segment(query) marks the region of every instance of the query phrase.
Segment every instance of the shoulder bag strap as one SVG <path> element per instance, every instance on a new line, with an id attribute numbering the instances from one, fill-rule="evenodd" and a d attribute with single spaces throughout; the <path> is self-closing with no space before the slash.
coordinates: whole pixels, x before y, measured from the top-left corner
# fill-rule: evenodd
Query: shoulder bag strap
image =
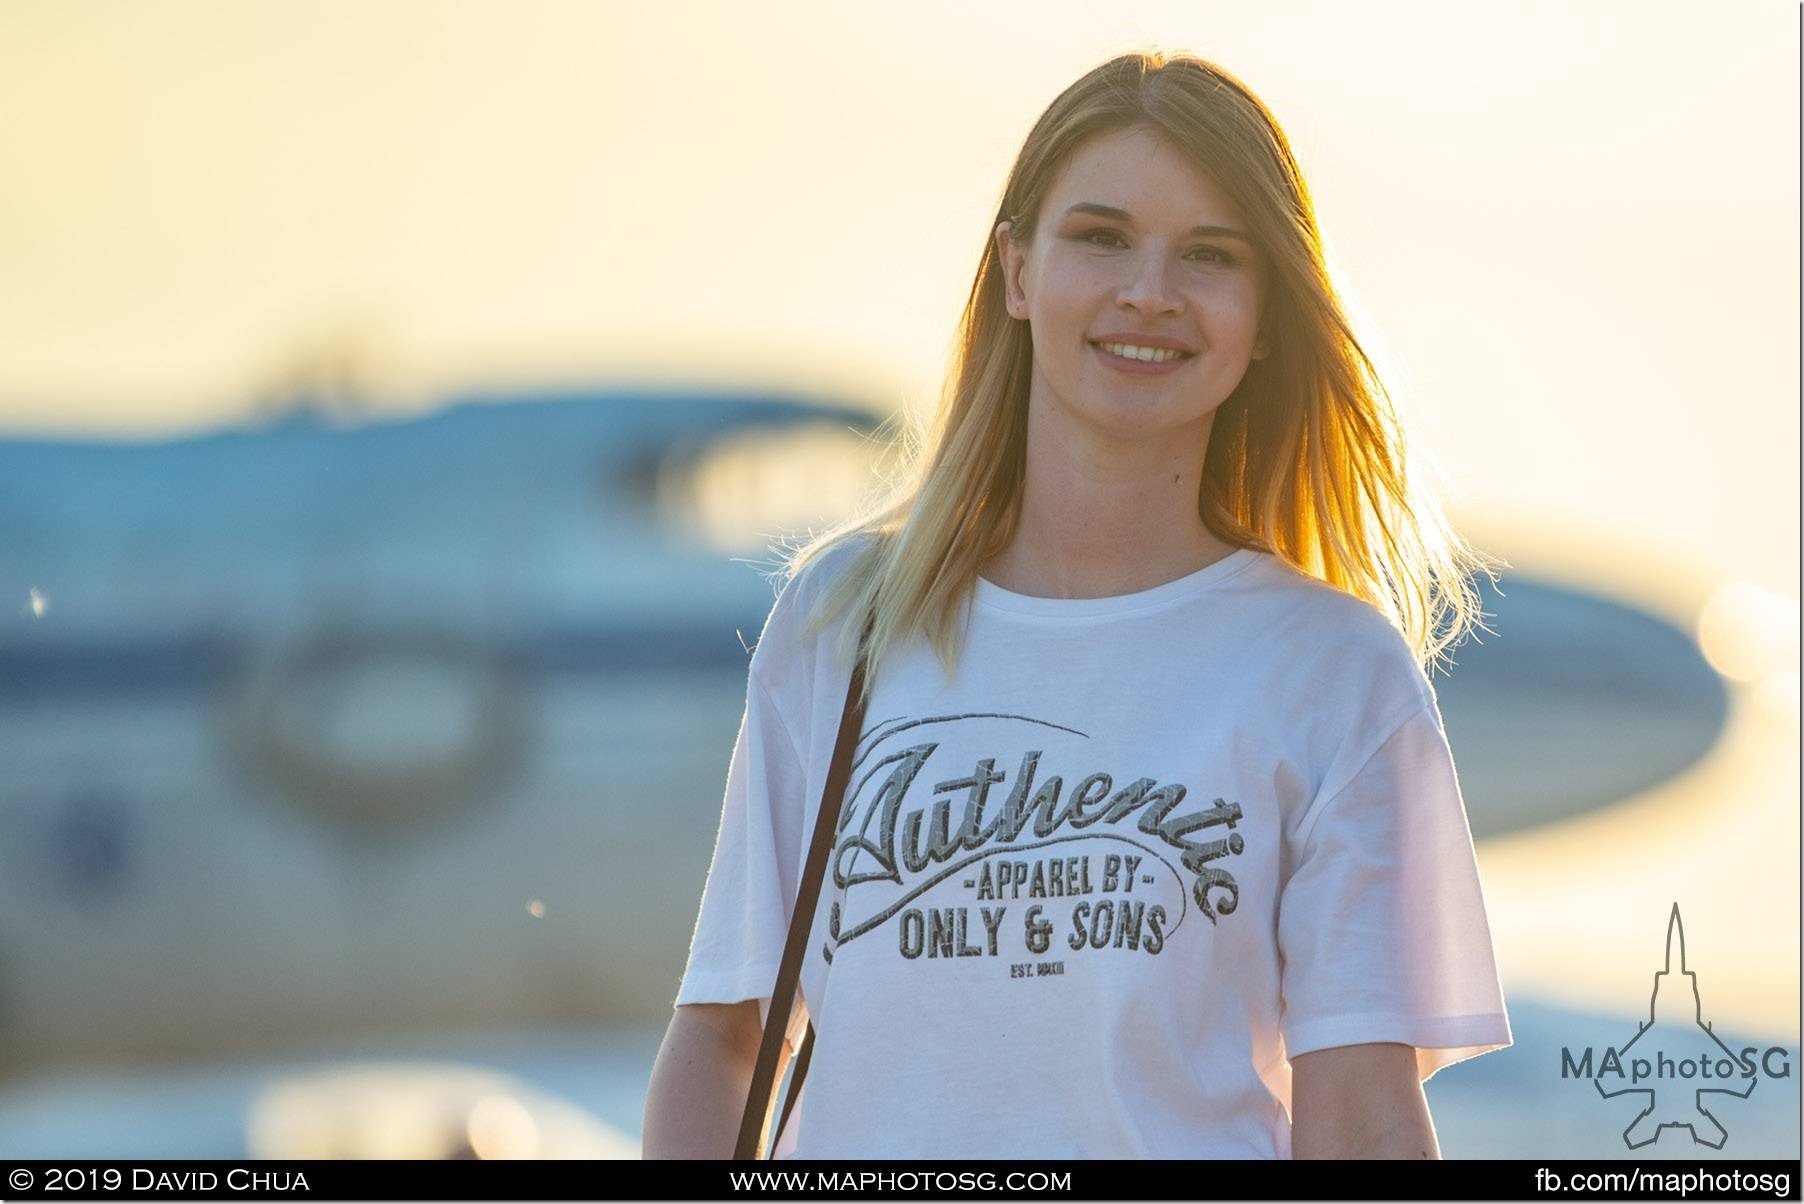
<path id="1" fill-rule="evenodd" d="M 837 825 L 837 813 L 845 797 L 853 754 L 863 726 L 864 645 L 870 633 L 874 617 L 867 616 L 850 680 L 833 757 L 821 800 L 807 863 L 803 876 L 743 1115 L 734 1155 L 738 1161 L 763 1157 L 759 1147 L 769 1113 L 782 1040 L 787 1029 L 799 973 Z M 793 1105 L 813 1047 L 813 1022 L 797 1060 L 789 1094 L 777 1131 L 779 1135 Z"/>

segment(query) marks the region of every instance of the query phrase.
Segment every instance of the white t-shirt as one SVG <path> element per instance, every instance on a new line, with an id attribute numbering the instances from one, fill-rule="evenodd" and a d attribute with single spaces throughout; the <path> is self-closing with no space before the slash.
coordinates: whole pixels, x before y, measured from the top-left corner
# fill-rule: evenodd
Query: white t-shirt
<path id="1" fill-rule="evenodd" d="M 823 885 L 789 1032 L 798 1048 L 811 1012 L 817 1040 L 803 1092 L 774 1150 L 777 1158 L 1289 1158 L 1290 1056 L 1337 1045 L 1392 1041 L 1416 1047 L 1420 1075 L 1512 1043 L 1467 819 L 1434 691 L 1402 636 L 1377 609 L 1249 548 L 1184 577 L 1128 596 L 1076 599 L 1022 596 L 979 578 L 960 667 L 950 684 L 923 638 L 877 672 L 828 877 Z M 834 546 L 783 587 L 752 656 L 743 723 L 731 758 L 717 843 L 677 1004 L 758 1000 L 767 1012 L 850 678 L 830 642 L 846 615 L 805 644 L 796 639 L 811 605 L 855 548 Z"/>

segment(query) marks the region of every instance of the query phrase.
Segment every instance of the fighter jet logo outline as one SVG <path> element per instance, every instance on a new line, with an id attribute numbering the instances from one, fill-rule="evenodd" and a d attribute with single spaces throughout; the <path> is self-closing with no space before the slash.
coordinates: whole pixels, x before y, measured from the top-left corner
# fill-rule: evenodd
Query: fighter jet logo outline
<path id="1" fill-rule="evenodd" d="M 1688 1129 L 1697 1144 L 1720 1150 L 1729 1136 L 1715 1115 L 1705 1105 L 1706 1094 L 1723 1094 L 1746 1100 L 1759 1079 L 1748 1067 L 1745 1086 L 1738 1090 L 1728 1087 L 1692 1087 L 1696 1079 L 1685 1075 L 1684 1081 L 1656 1087 L 1625 1086 L 1606 1092 L 1601 1081 L 1602 1071 L 1592 1080 L 1600 1096 L 1607 1099 L 1636 1093 L 1646 1097 L 1645 1105 L 1622 1132 L 1626 1145 L 1633 1150 L 1655 1143 L 1666 1129 Z M 1692 1003 L 1692 1022 L 1708 1039 L 1708 1045 L 1696 1062 L 1706 1079 L 1710 1077 L 1709 1066 L 1725 1060 L 1735 1068 L 1746 1064 L 1716 1036 L 1711 1023 L 1704 1020 L 1696 973 L 1687 967 L 1682 922 L 1678 903 L 1674 901 L 1667 933 L 1665 968 L 1655 972 L 1648 1019 L 1640 1024 L 1635 1037 L 1613 1053 L 1618 1075 L 1636 1044 L 1655 1028 L 1663 986 L 1687 985 Z M 1693 1112 L 1678 1119 L 1653 1119 L 1663 1093 L 1674 1113 L 1682 1106 L 1679 1102 L 1689 1096 Z M 1690 1059 L 1681 1062 L 1668 1056 L 1665 1050 L 1655 1050 L 1654 1055 L 1658 1067 L 1691 1065 Z M 1676 972 L 1672 961 L 1675 946 L 1679 957 Z"/>

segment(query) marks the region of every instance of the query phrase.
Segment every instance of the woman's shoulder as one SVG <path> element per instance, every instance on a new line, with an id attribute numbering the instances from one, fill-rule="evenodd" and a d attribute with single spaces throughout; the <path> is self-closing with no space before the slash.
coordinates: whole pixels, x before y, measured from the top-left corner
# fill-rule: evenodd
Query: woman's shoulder
<path id="1" fill-rule="evenodd" d="M 839 536 L 811 551 L 790 576 L 787 586 L 793 588 L 809 602 L 817 600 L 819 595 L 846 573 L 853 570 L 876 546 L 879 537 L 872 531 L 858 530 Z"/>
<path id="2" fill-rule="evenodd" d="M 1257 593 L 1258 624 L 1285 659 L 1318 686 L 1348 682 L 1364 689 L 1383 681 L 1403 699 L 1431 702 L 1435 694 L 1417 652 L 1397 621 L 1377 604 L 1307 573 L 1275 555 L 1264 552 L 1248 586 Z"/>
<path id="3" fill-rule="evenodd" d="M 874 533 L 856 530 L 810 550 L 807 555 L 791 562 L 780 574 L 777 594 L 753 653 L 752 672 L 769 686 L 795 678 L 797 663 L 811 663 L 823 642 L 832 639 L 838 624 L 827 624 L 809 634 L 810 623 L 820 611 L 833 587 L 869 553 L 877 538 Z"/>
<path id="4" fill-rule="evenodd" d="M 1259 552 L 1256 572 L 1248 574 L 1247 586 L 1258 594 L 1266 612 L 1297 628 L 1318 631 L 1326 636 L 1392 646 L 1402 640 L 1402 634 L 1388 614 L 1372 601 L 1313 576 L 1271 552 Z"/>
<path id="5" fill-rule="evenodd" d="M 813 548 L 786 569 L 773 610 L 792 624 L 803 625 L 815 615 L 829 593 L 847 574 L 856 570 L 873 549 L 878 537 L 871 531 L 854 531 Z"/>

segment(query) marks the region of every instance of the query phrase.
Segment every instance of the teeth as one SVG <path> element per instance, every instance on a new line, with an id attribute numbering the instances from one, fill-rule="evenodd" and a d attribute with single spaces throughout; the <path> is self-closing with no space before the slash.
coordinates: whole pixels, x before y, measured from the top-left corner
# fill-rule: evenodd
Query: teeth
<path id="1" fill-rule="evenodd" d="M 1100 343 L 1099 346 L 1115 355 L 1147 362 L 1158 363 L 1182 357 L 1185 353 L 1164 349 L 1157 349 L 1119 343 Z"/>

